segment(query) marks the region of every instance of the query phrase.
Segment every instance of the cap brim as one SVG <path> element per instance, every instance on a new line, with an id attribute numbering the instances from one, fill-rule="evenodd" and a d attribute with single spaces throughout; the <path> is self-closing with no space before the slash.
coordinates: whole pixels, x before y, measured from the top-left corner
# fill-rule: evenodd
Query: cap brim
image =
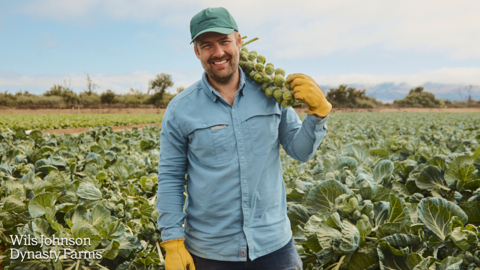
<path id="1" fill-rule="evenodd" d="M 206 29 L 200 32 L 196 35 L 193 38 L 190 43 L 190 44 L 200 35 L 207 32 L 216 32 L 221 34 L 225 34 L 227 35 L 232 33 L 235 29 L 229 28 L 208 28 L 210 29 Z"/>

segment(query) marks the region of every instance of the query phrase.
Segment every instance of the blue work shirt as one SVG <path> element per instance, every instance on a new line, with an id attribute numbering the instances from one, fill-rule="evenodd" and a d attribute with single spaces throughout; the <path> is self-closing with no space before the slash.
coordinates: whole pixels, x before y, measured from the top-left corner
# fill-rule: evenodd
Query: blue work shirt
<path id="1" fill-rule="evenodd" d="M 259 85 L 249 78 L 240 70 L 240 81 L 239 88 L 232 106 L 209 84 L 205 72 L 202 79 L 180 93 L 170 102 L 162 120 L 158 182 L 157 207 L 159 212 L 158 225 L 161 232 L 162 241 L 179 238 L 185 238 L 185 247 L 191 253 L 202 258 L 225 261 L 246 261 L 246 251 L 248 247 L 249 256 L 252 260 L 275 251 L 286 245 L 292 237 L 290 222 L 287 216 L 286 193 L 284 184 L 279 150 L 281 144 L 289 156 L 304 163 L 311 158 L 318 147 L 326 131 L 326 118 L 321 120 L 309 114 L 303 122 L 291 107 L 283 108 L 272 98 L 267 98 Z M 184 211 L 184 199 L 185 183 L 187 188 Z M 185 218 L 184 230 L 181 226 Z"/>

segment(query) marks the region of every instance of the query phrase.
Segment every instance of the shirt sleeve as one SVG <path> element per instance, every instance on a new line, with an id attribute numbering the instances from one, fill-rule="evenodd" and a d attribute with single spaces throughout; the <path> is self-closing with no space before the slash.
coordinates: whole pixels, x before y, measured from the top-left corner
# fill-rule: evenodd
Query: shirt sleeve
<path id="1" fill-rule="evenodd" d="M 180 238 L 184 238 L 184 232 L 182 227 L 182 223 L 186 215 L 183 211 L 185 186 L 186 181 L 185 176 L 187 172 L 187 153 L 188 139 L 182 132 L 180 127 L 177 122 L 172 109 L 167 109 L 162 120 L 162 127 L 160 135 L 160 151 L 157 198 L 156 207 L 159 212 L 158 223 L 159 230 L 161 230 L 162 241 Z"/>
<path id="2" fill-rule="evenodd" d="M 288 107 L 286 108 L 282 108 L 282 114 L 279 129 L 280 142 L 288 155 L 297 160 L 302 162 L 306 162 L 311 159 L 315 152 L 318 148 L 326 132 L 327 128 L 326 122 L 328 118 L 328 114 L 323 120 L 312 115 L 307 115 L 303 122 L 299 118 L 293 108 Z"/>

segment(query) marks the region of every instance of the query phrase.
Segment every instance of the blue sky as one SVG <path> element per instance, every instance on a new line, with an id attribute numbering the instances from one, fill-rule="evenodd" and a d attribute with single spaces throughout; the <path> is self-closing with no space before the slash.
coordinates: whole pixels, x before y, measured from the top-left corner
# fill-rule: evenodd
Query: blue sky
<path id="1" fill-rule="evenodd" d="M 354 85 L 384 100 L 391 100 L 407 93 L 410 88 L 419 85 L 443 98 L 459 99 L 458 89 L 473 85 L 472 96 L 480 98 L 480 1 L 341 1 L 197 1 L 109 0 L 86 0 L 78 1 L 62 0 L 0 1 L 0 91 L 16 92 L 23 89 L 38 94 L 45 92 L 54 84 L 65 84 L 79 92 L 85 90 L 86 72 L 99 87 L 97 93 L 110 89 L 118 93 L 127 93 L 132 86 L 146 93 L 149 79 L 162 72 L 171 74 L 175 83 L 170 92 L 180 86 L 187 87 L 200 78 L 203 70 L 190 45 L 189 20 L 203 8 L 221 6 L 226 7 L 236 19 L 241 35 L 261 38 L 247 47 L 266 56 L 267 60 L 291 73 L 301 72 L 313 77 L 324 90 L 343 84 Z M 388 95 L 394 92 L 399 95 Z"/>

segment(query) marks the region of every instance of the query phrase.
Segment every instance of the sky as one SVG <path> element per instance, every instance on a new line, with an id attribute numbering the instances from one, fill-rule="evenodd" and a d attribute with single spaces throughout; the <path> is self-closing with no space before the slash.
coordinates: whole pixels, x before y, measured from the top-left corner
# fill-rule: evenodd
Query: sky
<path id="1" fill-rule="evenodd" d="M 459 100 L 461 90 L 465 99 L 470 84 L 472 97 L 480 100 L 480 1 L 475 0 L 374 1 L 286 1 L 282 0 L 230 1 L 198 0 L 192 1 L 132 0 L 36 0 L 12 1 L 0 0 L 0 91 L 13 93 L 22 90 L 37 94 L 43 93 L 55 84 L 65 85 L 78 92 L 85 91 L 87 73 L 97 86 L 97 93 L 110 89 L 117 93 L 126 93 L 133 87 L 139 91 L 147 92 L 149 80 L 162 72 L 172 75 L 174 86 L 167 91 L 174 93 L 177 87 L 188 87 L 202 77 L 203 69 L 194 53 L 189 30 L 190 19 L 201 10 L 208 7 L 225 7 L 235 19 L 241 35 L 260 39 L 246 47 L 266 56 L 267 61 L 285 69 L 287 73 L 303 73 L 313 77 L 324 90 L 344 84 L 366 90 L 369 95 L 387 102 L 406 95 L 411 88 L 422 85 L 426 91 L 435 93 L 438 97 Z"/>

